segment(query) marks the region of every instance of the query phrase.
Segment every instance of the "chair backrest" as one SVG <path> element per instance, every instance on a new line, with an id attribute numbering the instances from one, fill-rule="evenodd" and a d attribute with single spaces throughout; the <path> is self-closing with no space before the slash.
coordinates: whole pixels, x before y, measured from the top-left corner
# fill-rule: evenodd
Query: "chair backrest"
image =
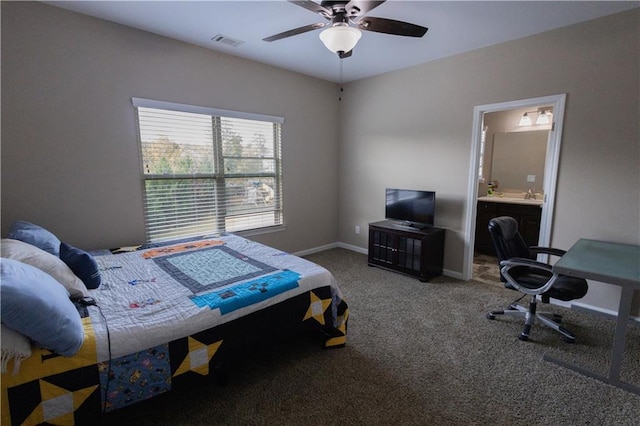
<path id="1" fill-rule="evenodd" d="M 527 245 L 518 230 L 518 223 L 514 218 L 507 216 L 495 217 L 489 221 L 488 228 L 499 261 L 517 257 L 531 259 L 533 257 Z"/>

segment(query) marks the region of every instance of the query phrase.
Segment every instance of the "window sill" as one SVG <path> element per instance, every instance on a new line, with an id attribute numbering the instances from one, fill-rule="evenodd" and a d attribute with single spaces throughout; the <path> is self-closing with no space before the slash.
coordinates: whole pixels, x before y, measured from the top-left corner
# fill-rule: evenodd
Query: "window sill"
<path id="1" fill-rule="evenodd" d="M 284 231 L 287 229 L 285 225 L 277 225 L 269 227 L 243 231 L 233 232 L 233 234 L 238 235 L 243 237 L 247 237 L 265 234 Z"/>

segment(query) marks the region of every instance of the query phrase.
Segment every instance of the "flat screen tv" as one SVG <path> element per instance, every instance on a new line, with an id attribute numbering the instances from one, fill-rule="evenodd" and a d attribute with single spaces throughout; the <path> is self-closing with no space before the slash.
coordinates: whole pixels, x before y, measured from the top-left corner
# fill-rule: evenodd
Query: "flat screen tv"
<path id="1" fill-rule="evenodd" d="M 420 228 L 429 227 L 434 225 L 435 202 L 435 191 L 412 190 L 387 188 L 385 202 L 385 215 L 386 219 L 400 221 L 402 225 Z"/>

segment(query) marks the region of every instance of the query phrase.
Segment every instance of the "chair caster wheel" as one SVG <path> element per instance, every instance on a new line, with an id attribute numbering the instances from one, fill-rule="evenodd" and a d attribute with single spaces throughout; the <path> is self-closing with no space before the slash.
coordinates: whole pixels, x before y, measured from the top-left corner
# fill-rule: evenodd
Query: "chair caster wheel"
<path id="1" fill-rule="evenodd" d="M 486 316 L 486 318 L 491 319 L 489 320 L 494 320 L 495 319 L 495 315 L 491 313 L 487 313 Z"/>
<path id="2" fill-rule="evenodd" d="M 572 338 L 564 336 L 563 339 L 564 342 L 570 344 L 576 343 L 575 342 L 575 338 Z"/>
<path id="3" fill-rule="evenodd" d="M 521 333 L 518 337 L 519 340 L 523 341 L 527 341 L 529 340 L 529 336 L 522 334 Z"/>

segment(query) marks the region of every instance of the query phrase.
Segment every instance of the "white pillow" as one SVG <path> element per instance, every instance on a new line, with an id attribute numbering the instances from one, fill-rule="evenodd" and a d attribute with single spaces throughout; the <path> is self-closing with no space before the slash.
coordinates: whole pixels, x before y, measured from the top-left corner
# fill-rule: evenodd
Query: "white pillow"
<path id="1" fill-rule="evenodd" d="M 2 239 L 0 243 L 0 256 L 6 258 L 13 259 L 37 268 L 53 277 L 66 288 L 72 298 L 79 298 L 89 296 L 89 293 L 85 285 L 61 259 L 35 246 L 18 240 L 8 239 Z"/>

